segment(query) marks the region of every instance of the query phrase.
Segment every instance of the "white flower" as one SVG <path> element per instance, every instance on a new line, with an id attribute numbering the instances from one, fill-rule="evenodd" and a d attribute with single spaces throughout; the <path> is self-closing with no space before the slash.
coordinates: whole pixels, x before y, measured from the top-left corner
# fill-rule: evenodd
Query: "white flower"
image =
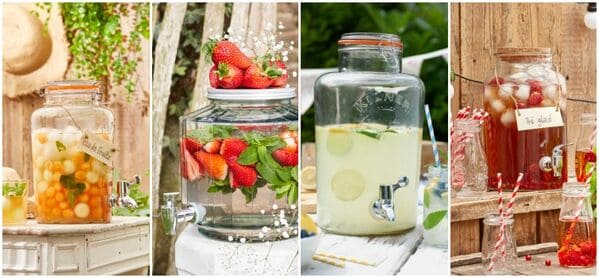
<path id="1" fill-rule="evenodd" d="M 261 210 L 260 211 L 261 214 L 265 214 L 265 210 L 263 209 Z"/>
<path id="2" fill-rule="evenodd" d="M 241 243 L 245 243 L 246 242 L 246 238 L 244 237 L 240 238 L 239 240 Z"/>
<path id="3" fill-rule="evenodd" d="M 292 74 L 293 77 L 297 77 L 297 72 L 295 71 L 293 71 Z M 294 206 L 293 204 L 292 209 L 295 209 L 295 205 Z"/>
<path id="4" fill-rule="evenodd" d="M 296 209 L 296 205 L 294 204 L 289 207 L 293 210 L 295 210 Z M 295 75 L 296 73 L 294 70 L 293 74 Z"/>
<path id="5" fill-rule="evenodd" d="M 283 238 L 289 238 L 289 235 L 286 231 L 282 233 Z"/>
<path id="6" fill-rule="evenodd" d="M 273 204 L 272 207 L 273 211 L 274 210 L 278 209 L 278 205 L 277 204 Z"/>
<path id="7" fill-rule="evenodd" d="M 234 239 L 232 236 L 229 236 L 228 239 L 228 241 L 232 242 Z"/>
<path id="8" fill-rule="evenodd" d="M 264 233 L 260 232 L 258 235 L 259 238 L 262 239 L 264 238 Z"/>
<path id="9" fill-rule="evenodd" d="M 263 227 L 262 228 L 262 232 L 264 233 L 268 233 L 270 230 L 271 229 L 265 226 Z"/>
<path id="10" fill-rule="evenodd" d="M 277 227 L 281 224 L 280 223 L 279 221 L 275 221 L 274 224 L 275 227 Z"/>

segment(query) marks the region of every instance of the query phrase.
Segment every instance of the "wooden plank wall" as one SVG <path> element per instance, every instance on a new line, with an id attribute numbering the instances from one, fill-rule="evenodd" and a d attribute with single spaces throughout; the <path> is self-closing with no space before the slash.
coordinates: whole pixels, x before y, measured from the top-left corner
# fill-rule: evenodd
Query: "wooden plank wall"
<path id="1" fill-rule="evenodd" d="M 561 4 L 555 3 L 453 3 L 451 7 L 451 66 L 453 71 L 473 79 L 481 81 L 488 77 L 495 64 L 494 54 L 497 47 L 551 47 L 554 53 L 554 62 L 567 80 L 568 97 L 596 101 L 596 31 L 587 28 L 583 21 L 587 5 L 574 3 Z M 453 83 L 455 95 L 452 101 L 452 113 L 454 116 L 459 108 L 467 105 L 482 107 L 482 85 L 456 78 Z M 577 134 L 576 124 L 581 112 L 595 112 L 595 105 L 568 100 L 567 107 L 568 142 L 573 142 Z M 570 152 L 569 162 L 573 162 L 573 152 Z"/>

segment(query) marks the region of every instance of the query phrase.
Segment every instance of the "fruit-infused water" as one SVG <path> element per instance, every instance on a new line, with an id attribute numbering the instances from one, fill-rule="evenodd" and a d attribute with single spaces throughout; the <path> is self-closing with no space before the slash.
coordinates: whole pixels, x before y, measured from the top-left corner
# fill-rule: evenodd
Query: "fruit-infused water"
<path id="1" fill-rule="evenodd" d="M 569 219 L 560 219 L 558 229 L 559 233 L 558 242 L 559 248 L 557 254 L 560 265 L 566 267 L 589 267 L 595 265 L 596 259 L 596 232 L 593 220 L 589 217 L 585 217 L 577 220 Z"/>
<path id="2" fill-rule="evenodd" d="M 34 185 L 35 191 L 38 223 L 108 223 L 111 219 L 111 210 L 108 197 L 111 191 L 112 172 L 110 167 L 81 150 L 79 146 L 83 133 L 71 125 L 63 129 L 40 128 L 32 132 L 34 171 Z M 108 134 L 99 133 L 107 142 L 112 140 Z"/>
<path id="3" fill-rule="evenodd" d="M 317 157 L 318 223 L 322 228 L 336 233 L 352 235 L 379 234 L 387 234 L 415 227 L 417 212 L 417 192 L 419 181 L 422 128 L 390 127 L 377 124 L 362 123 L 322 126 L 316 126 L 316 144 Z M 383 221 L 374 217 L 371 211 L 373 203 L 379 196 L 379 186 L 395 184 L 401 176 L 407 176 L 410 182 L 406 187 L 400 188 L 393 194 L 393 202 L 395 209 L 395 221 Z"/>
<path id="4" fill-rule="evenodd" d="M 3 225 L 12 225 L 23 224 L 26 222 L 27 206 L 27 192 L 28 182 L 24 180 L 16 180 L 12 181 L 3 181 L 2 188 L 2 202 L 3 208 L 2 221 Z"/>
<path id="5" fill-rule="evenodd" d="M 447 167 L 445 166 L 438 168 L 433 165 L 429 166 L 427 175 L 428 185 L 424 188 L 423 203 L 424 208 L 423 229 L 424 242 L 429 245 L 436 246 L 436 247 L 446 249 L 448 244 L 448 228 L 449 224 L 448 219 L 448 178 Z"/>
<path id="6" fill-rule="evenodd" d="M 596 155 L 594 151 L 589 148 L 585 149 L 580 149 L 576 150 L 575 157 L 575 165 L 576 177 L 578 182 L 586 182 L 586 181 L 592 173 L 590 170 L 595 166 L 596 162 Z"/>

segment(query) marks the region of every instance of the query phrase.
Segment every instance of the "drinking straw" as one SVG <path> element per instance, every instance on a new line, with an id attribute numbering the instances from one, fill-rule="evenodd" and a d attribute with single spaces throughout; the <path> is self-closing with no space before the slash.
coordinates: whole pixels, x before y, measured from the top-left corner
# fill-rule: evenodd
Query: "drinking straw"
<path id="1" fill-rule="evenodd" d="M 316 256 L 334 259 L 351 262 L 354 263 L 369 266 L 376 266 L 376 264 L 368 261 L 351 257 L 341 256 L 323 252 L 316 252 L 315 255 Z"/>
<path id="2" fill-rule="evenodd" d="M 591 134 L 590 143 L 590 148 L 592 152 L 593 148 L 593 147 L 595 143 L 596 133 L 596 123 L 593 128 L 593 130 Z"/>
<path id="3" fill-rule="evenodd" d="M 345 263 L 341 261 L 337 261 L 333 259 L 328 258 L 316 255 L 315 255 L 311 257 L 313 260 L 338 267 L 343 268 L 345 267 Z"/>
<path id="4" fill-rule="evenodd" d="M 432 118 L 430 112 L 428 104 L 427 103 L 424 107 L 428 125 L 429 133 L 433 149 L 436 167 L 439 168 L 441 167 L 440 159 L 437 144 L 435 138 L 432 122 Z"/>
<path id="5" fill-rule="evenodd" d="M 497 254 L 501 245 L 502 245 L 504 238 L 504 231 L 505 227 L 503 223 L 503 208 L 502 185 L 502 177 L 501 173 L 497 173 L 498 185 L 497 184 L 498 192 L 498 199 L 500 223 L 500 230 L 494 247 L 494 251 L 490 260 L 490 263 L 487 270 L 490 272 L 492 271 L 494 267 L 494 263 L 496 259 Z"/>
<path id="6" fill-rule="evenodd" d="M 512 192 L 510 200 L 507 206 L 506 216 L 508 217 L 513 214 L 512 213 L 513 206 L 515 202 L 516 195 L 518 191 L 523 177 L 523 173 L 519 173 L 519 175 L 516 181 L 516 184 Z"/>

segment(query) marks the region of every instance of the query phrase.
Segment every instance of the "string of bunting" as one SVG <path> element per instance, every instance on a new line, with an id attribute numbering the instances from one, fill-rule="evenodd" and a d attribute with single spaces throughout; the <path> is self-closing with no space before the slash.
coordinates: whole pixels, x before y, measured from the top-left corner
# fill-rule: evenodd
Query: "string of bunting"
<path id="1" fill-rule="evenodd" d="M 457 77 L 463 80 L 465 80 L 469 82 L 478 84 L 482 85 L 485 83 L 482 81 L 476 80 L 462 75 L 452 71 L 452 75 Z M 581 99 L 577 98 L 567 97 L 567 101 L 568 100 L 576 102 L 588 103 L 592 104 L 596 104 L 596 102 L 595 100 L 591 100 Z"/>

